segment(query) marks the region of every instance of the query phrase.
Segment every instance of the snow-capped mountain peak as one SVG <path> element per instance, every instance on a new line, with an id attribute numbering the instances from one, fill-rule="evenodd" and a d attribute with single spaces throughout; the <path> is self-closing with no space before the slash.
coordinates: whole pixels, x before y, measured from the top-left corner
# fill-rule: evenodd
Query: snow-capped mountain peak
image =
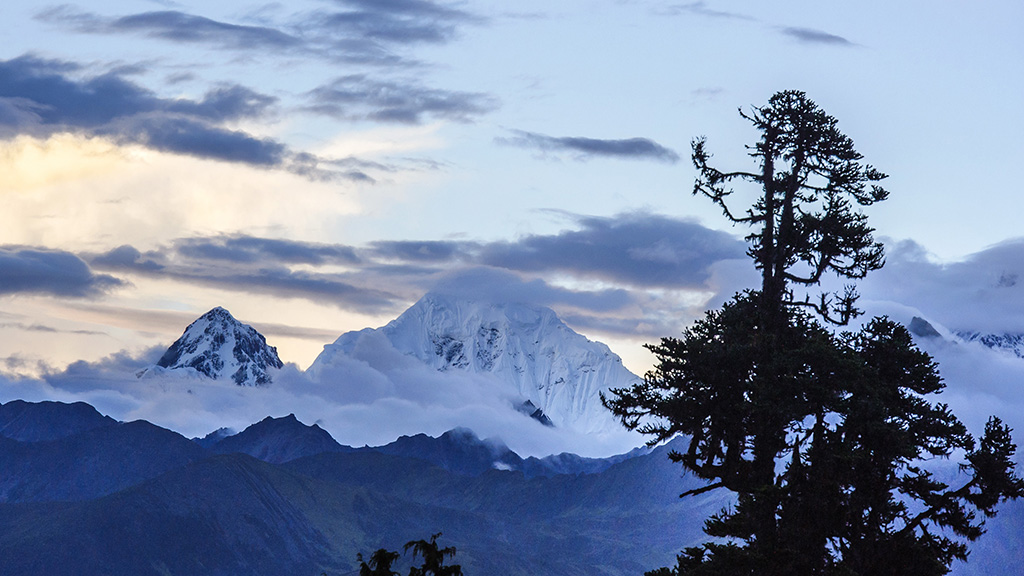
<path id="1" fill-rule="evenodd" d="M 600 402 L 600 394 L 612 388 L 626 387 L 639 380 L 606 345 L 589 340 L 564 324 L 551 309 L 523 304 L 476 301 L 429 293 L 393 321 L 381 328 L 343 334 L 334 344 L 327 345 L 309 369 L 314 378 L 338 357 L 351 356 L 360 341 L 365 342 L 371 333 L 381 334 L 397 350 L 443 372 L 455 371 L 495 376 L 506 385 L 504 392 L 515 398 L 517 410 L 527 402 L 553 425 L 588 432 L 613 428 L 618 425 Z"/>
<path id="2" fill-rule="evenodd" d="M 271 383 L 270 369 L 284 367 L 275 347 L 267 345 L 265 337 L 250 326 L 239 322 L 224 308 L 216 307 L 200 317 L 188 326 L 180 338 L 172 344 L 157 363 L 158 367 L 170 370 L 191 369 L 204 376 L 215 379 L 229 378 L 240 386 L 257 386 Z"/>

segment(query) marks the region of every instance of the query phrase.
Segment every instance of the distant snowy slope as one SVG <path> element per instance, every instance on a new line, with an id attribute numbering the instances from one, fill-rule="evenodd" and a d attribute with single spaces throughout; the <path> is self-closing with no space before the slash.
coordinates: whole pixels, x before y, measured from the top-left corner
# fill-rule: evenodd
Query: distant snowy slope
<path id="1" fill-rule="evenodd" d="M 988 334 L 975 331 L 959 330 L 954 333 L 962 339 L 969 342 L 978 342 L 990 348 L 1007 352 L 1013 354 L 1018 357 L 1024 358 L 1024 334 L 1018 333 Z"/>
<path id="2" fill-rule="evenodd" d="M 238 321 L 224 308 L 216 307 L 190 324 L 180 338 L 172 344 L 157 363 L 157 367 L 168 370 L 190 369 L 200 374 L 213 379 L 229 378 L 240 386 L 257 386 L 271 383 L 270 369 L 281 369 L 283 365 L 275 348 L 267 344 L 264 336 L 251 327 Z"/>
<path id="3" fill-rule="evenodd" d="M 615 387 L 627 386 L 639 380 L 606 345 L 589 340 L 566 326 L 551 309 L 520 304 L 480 302 L 429 294 L 383 328 L 346 333 L 325 348 L 308 370 L 316 378 L 328 367 L 355 350 L 357 343 L 370 341 L 369 336 L 380 334 L 397 350 L 441 371 L 492 375 L 505 385 L 505 391 L 518 399 L 517 407 L 528 401 L 555 425 L 585 432 L 602 430 L 617 426 L 610 414 L 601 404 L 599 394 Z"/>

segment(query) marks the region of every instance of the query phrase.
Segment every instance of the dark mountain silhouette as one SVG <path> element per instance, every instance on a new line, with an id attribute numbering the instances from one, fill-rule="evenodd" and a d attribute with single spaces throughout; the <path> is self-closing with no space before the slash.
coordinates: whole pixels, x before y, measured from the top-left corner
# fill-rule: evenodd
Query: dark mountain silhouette
<path id="1" fill-rule="evenodd" d="M 509 470 L 522 470 L 523 459 L 498 440 L 481 440 L 470 430 L 463 428 L 455 428 L 435 438 L 422 434 L 411 436 L 402 436 L 395 441 L 384 446 L 367 449 L 386 454 L 424 460 L 445 470 L 459 474 L 476 476 L 492 469 Z"/>
<path id="2" fill-rule="evenodd" d="M 315 424 L 308 426 L 299 422 L 292 413 L 285 417 L 279 418 L 268 417 L 237 434 L 225 437 L 212 445 L 211 450 L 218 454 L 244 453 L 269 463 L 281 463 L 301 457 L 327 452 L 352 451 L 350 447 L 345 447 L 336 442 L 330 434 Z"/>
<path id="3" fill-rule="evenodd" d="M 49 401 L 34 403 L 17 400 L 13 400 L 5 404 L 0 404 L 0 436 L 24 442 L 35 442 L 59 439 L 104 426 L 115 424 L 117 421 L 101 414 L 93 407 L 83 402 L 69 404 Z"/>
<path id="4" fill-rule="evenodd" d="M 214 455 L 189 439 L 144 422 L 109 425 L 55 441 L 29 443 L 0 437 L 0 491 L 0 548 L 4 553 L 3 574 L 164 574 L 217 575 L 342 574 L 355 570 L 355 556 L 382 547 L 399 548 L 404 542 L 443 531 L 446 544 L 459 548 L 459 562 L 469 574 L 557 574 L 569 576 L 594 574 L 625 575 L 670 562 L 686 534 L 677 521 L 682 509 L 677 496 L 685 484 L 662 451 L 628 459 L 601 473 L 528 478 L 520 471 L 495 470 L 490 458 L 516 465 L 524 460 L 498 442 L 482 441 L 468 430 L 454 430 L 439 438 L 409 437 L 392 446 L 420 457 L 364 449 L 347 452 L 316 426 L 306 426 L 291 417 L 267 419 L 214 445 L 220 449 L 249 449 L 271 460 L 322 447 L 326 451 L 274 465 L 240 453 Z M 621 487 L 601 481 L 603 475 L 628 462 L 638 467 L 637 481 Z M 657 502 L 655 508 L 637 506 L 637 502 Z M 433 464 L 431 458 L 447 464 L 452 470 Z"/>
<path id="5" fill-rule="evenodd" d="M 203 437 L 195 437 L 191 440 L 204 448 L 212 448 L 215 444 L 228 437 L 237 433 L 233 430 L 227 427 L 223 427 L 209 433 Z"/>
<path id="6" fill-rule="evenodd" d="M 56 440 L 37 442 L 20 442 L 8 439 L 0 444 L 0 502 L 31 502 L 87 500 L 106 495 L 129 487 L 208 456 L 207 451 L 176 433 L 143 421 L 107 425 Z"/>
<path id="7" fill-rule="evenodd" d="M 457 561 L 469 575 L 632 576 L 673 562 L 680 548 L 703 541 L 703 519 L 729 504 L 717 491 L 680 500 L 679 493 L 701 485 L 668 459 L 668 451 L 685 449 L 684 440 L 610 459 L 586 459 L 573 455 L 524 460 L 498 441 L 478 439 L 470 430 L 456 429 L 436 439 L 421 435 L 403 438 L 385 447 L 350 450 L 335 443 L 325 431 L 288 418 L 268 418 L 215 445 L 226 451 L 235 442 L 230 454 L 213 454 L 185 437 L 145 422 L 115 423 L 54 440 L 30 443 L 0 436 L 0 571 L 3 575 L 96 576 L 108 574 L 218 576 L 339 575 L 357 572 L 356 555 L 381 548 L 398 549 L 406 542 L 443 531 L 445 544 L 458 548 Z M 1004 574 L 1020 553 L 1021 506 L 1013 504 L 987 525 L 993 533 L 984 538 L 967 565 L 955 565 L 954 574 Z M 287 461 L 278 465 L 236 452 L 236 448 Z M 551 461 L 561 462 L 572 473 L 554 474 Z M 530 465 L 545 466 L 543 475 L 524 473 Z"/>
<path id="8" fill-rule="evenodd" d="M 621 461 L 648 453 L 647 448 L 638 448 L 628 453 L 607 458 L 588 458 L 568 453 L 553 455 L 541 458 L 533 457 L 523 458 L 509 449 L 504 443 L 496 439 L 480 439 L 470 429 L 458 428 L 447 432 L 436 438 L 423 434 L 404 436 L 385 446 L 360 449 L 424 460 L 446 470 L 466 475 L 478 475 L 492 469 L 499 470 L 519 471 L 529 478 L 542 476 L 547 477 L 566 474 L 573 475 L 600 472 Z"/>

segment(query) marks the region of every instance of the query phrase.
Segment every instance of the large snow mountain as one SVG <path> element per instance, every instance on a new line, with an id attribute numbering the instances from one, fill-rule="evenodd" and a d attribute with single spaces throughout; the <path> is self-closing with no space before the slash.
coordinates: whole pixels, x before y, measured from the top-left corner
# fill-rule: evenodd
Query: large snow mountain
<path id="1" fill-rule="evenodd" d="M 264 336 L 250 326 L 239 322 L 224 308 L 216 307 L 200 317 L 188 326 L 181 337 L 172 344 L 157 363 L 157 367 L 168 370 L 191 369 L 204 376 L 215 379 L 229 378 L 239 386 L 257 386 L 271 383 L 270 369 L 282 369 L 283 364 L 278 355 L 276 348 L 267 344 Z"/>
<path id="2" fill-rule="evenodd" d="M 516 399 L 516 408 L 522 411 L 524 406 L 542 411 L 535 418 L 545 417 L 556 427 L 565 427 L 584 432 L 604 430 L 618 425 L 601 404 L 599 394 L 612 388 L 628 386 L 639 380 L 605 344 L 592 341 L 570 329 L 549 309 L 521 304 L 474 301 L 433 294 L 429 294 L 383 328 L 346 333 L 325 348 L 308 370 L 316 378 L 329 366 L 352 353 L 358 343 L 370 341 L 369 336 L 380 334 L 398 351 L 413 357 L 442 372 L 459 372 L 494 376 L 506 392 Z"/>

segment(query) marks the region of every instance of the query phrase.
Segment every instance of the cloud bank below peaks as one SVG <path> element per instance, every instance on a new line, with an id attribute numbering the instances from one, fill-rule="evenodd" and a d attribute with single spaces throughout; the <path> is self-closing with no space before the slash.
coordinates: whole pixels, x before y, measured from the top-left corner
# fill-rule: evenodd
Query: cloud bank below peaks
<path id="1" fill-rule="evenodd" d="M 354 446 L 387 444 L 402 435 L 425 433 L 435 436 L 458 426 L 470 428 L 481 437 L 498 437 L 523 456 L 571 452 L 589 456 L 606 456 L 625 452 L 643 443 L 643 439 L 620 428 L 592 435 L 545 426 L 514 409 L 514 399 L 499 391 L 505 387 L 490 376 L 438 371 L 395 350 L 381 335 L 370 332 L 364 336 L 378 341 L 358 343 L 351 356 L 336 357 L 331 366 L 314 377 L 289 365 L 273 374 L 273 383 L 263 387 L 239 387 L 228 381 L 219 381 L 178 372 L 148 373 L 140 379 L 134 374 L 161 355 L 157 347 L 137 358 L 121 353 L 97 363 L 80 362 L 39 379 L 12 379 L 0 377 L 0 402 L 17 398 L 31 400 L 86 401 L 104 413 L 123 421 L 144 419 L 194 438 L 225 426 L 237 431 L 268 416 L 280 417 L 292 413 L 305 423 L 317 423 L 343 444 Z"/>

